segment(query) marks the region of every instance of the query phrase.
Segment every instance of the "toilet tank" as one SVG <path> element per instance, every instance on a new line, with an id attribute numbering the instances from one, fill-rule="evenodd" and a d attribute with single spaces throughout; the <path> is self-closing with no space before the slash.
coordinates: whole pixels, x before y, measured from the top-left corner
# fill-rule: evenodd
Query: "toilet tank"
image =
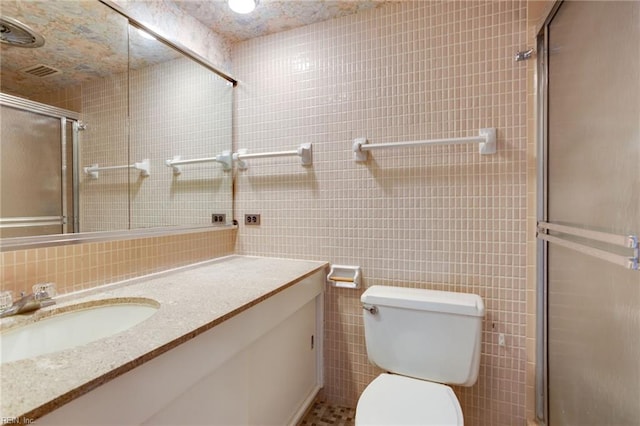
<path id="1" fill-rule="evenodd" d="M 478 295 L 430 290 L 382 286 L 372 286 L 365 291 L 361 297 L 367 351 L 370 362 L 389 372 L 435 382 L 466 386 L 472 386 L 477 378 L 480 359 L 482 320 L 485 310 L 483 301 Z"/>

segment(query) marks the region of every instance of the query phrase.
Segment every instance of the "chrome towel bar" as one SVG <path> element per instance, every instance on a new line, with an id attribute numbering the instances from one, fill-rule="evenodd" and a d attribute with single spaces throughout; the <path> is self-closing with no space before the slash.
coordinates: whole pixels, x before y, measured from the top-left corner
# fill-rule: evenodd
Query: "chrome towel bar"
<path id="1" fill-rule="evenodd" d="M 633 235 L 619 235 L 579 228 L 572 227 L 564 225 L 556 224 L 540 221 L 538 224 L 538 230 L 548 230 L 598 241 L 628 248 L 638 248 L 638 237 Z"/>
<path id="2" fill-rule="evenodd" d="M 568 226 L 540 221 L 538 224 L 538 229 L 537 238 L 567 248 L 619 265 L 628 269 L 639 270 L 640 248 L 637 235 L 619 235 Z M 602 249 L 589 246 L 554 235 L 548 235 L 548 231 L 554 232 L 626 248 L 633 251 L 631 255 L 627 256 L 610 252 Z"/>

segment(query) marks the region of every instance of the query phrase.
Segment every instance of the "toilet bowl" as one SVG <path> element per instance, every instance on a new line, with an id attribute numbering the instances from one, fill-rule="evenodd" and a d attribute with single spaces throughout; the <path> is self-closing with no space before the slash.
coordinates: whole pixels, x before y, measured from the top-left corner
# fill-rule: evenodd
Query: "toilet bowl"
<path id="1" fill-rule="evenodd" d="M 452 389 L 446 385 L 386 373 L 380 375 L 369 384 L 359 399 L 356 410 L 355 425 L 425 425 L 463 425 L 463 414 L 457 398 Z"/>
<path id="2" fill-rule="evenodd" d="M 388 372 L 380 375 L 369 384 L 360 397 L 356 409 L 355 424 L 359 426 L 375 425 L 464 425 L 462 409 L 456 396 L 449 384 L 471 386 L 476 382 L 479 368 L 481 327 L 484 314 L 484 304 L 479 296 L 471 294 L 381 286 L 371 286 L 361 297 L 368 357 L 370 362 Z"/>

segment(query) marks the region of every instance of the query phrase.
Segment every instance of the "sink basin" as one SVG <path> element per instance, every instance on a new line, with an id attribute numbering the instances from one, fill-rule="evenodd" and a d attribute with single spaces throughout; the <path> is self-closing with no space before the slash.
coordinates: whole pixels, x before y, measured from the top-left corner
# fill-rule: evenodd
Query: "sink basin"
<path id="1" fill-rule="evenodd" d="M 130 328 L 151 317 L 159 307 L 158 303 L 150 299 L 112 299 L 75 305 L 43 318 L 33 323 L 10 329 L 0 335 L 0 359 L 2 363 L 24 359 L 72 348 L 114 335 Z"/>

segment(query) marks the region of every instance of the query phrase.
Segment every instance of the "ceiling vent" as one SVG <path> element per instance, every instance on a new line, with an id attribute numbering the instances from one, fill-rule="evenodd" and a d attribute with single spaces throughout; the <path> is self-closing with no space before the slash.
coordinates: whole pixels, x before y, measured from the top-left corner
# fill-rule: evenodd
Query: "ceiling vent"
<path id="1" fill-rule="evenodd" d="M 39 78 L 43 78 L 62 73 L 60 70 L 41 64 L 36 65 L 21 69 L 20 72 L 34 76 Z"/>

